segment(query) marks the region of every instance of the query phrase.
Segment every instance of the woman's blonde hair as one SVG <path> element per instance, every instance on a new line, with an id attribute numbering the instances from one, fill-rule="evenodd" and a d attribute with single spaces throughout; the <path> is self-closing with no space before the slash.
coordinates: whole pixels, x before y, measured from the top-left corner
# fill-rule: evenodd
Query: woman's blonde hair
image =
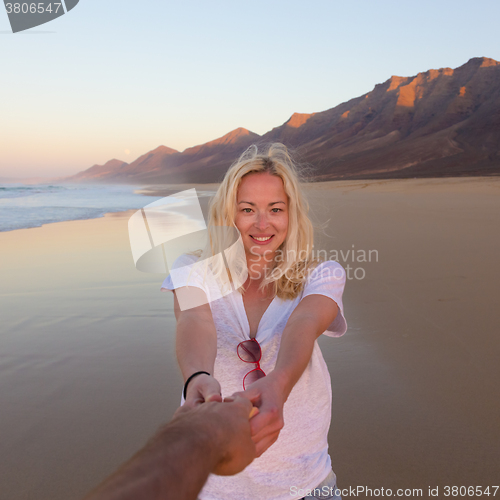
<path id="1" fill-rule="evenodd" d="M 286 239 L 277 251 L 274 267 L 268 271 L 258 289 L 266 289 L 269 284 L 274 294 L 283 299 L 292 299 L 297 297 L 301 291 L 306 280 L 308 272 L 318 264 L 317 260 L 313 259 L 313 226 L 308 216 L 309 206 L 300 186 L 301 180 L 301 174 L 285 146 L 279 143 L 272 143 L 259 152 L 256 145 L 250 146 L 228 170 L 209 206 L 208 229 L 223 226 L 236 228 L 235 219 L 237 211 L 237 192 L 243 177 L 252 173 L 266 172 L 279 177 L 283 182 L 285 192 L 288 197 L 288 207 L 289 219 Z"/>

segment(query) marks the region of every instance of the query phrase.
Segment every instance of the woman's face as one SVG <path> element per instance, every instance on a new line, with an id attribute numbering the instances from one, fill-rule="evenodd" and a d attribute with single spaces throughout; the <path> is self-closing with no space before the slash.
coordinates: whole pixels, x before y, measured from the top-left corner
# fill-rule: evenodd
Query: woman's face
<path id="1" fill-rule="evenodd" d="M 286 238 L 288 227 L 288 198 L 284 189 L 283 182 L 280 177 L 263 172 L 248 174 L 242 178 L 237 195 L 237 209 L 235 223 L 242 236 L 247 258 L 263 256 L 270 262 L 275 258 L 276 251 Z"/>

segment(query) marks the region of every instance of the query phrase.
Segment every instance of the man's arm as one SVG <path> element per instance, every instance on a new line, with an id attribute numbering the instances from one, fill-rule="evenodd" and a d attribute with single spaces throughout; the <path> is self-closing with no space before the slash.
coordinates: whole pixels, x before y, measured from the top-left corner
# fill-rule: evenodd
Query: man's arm
<path id="1" fill-rule="evenodd" d="M 266 376 L 253 384 L 245 391 L 237 394 L 248 398 L 253 404 L 259 408 L 259 414 L 251 419 L 252 436 L 257 447 L 257 456 L 259 456 L 277 440 L 279 433 L 283 426 L 283 406 L 293 388 L 309 363 L 316 340 L 334 320 L 338 312 L 338 305 L 331 299 L 323 295 L 315 294 L 303 298 L 291 315 L 283 332 L 275 369 Z"/>
<path id="2" fill-rule="evenodd" d="M 225 475 L 234 474 L 244 469 L 255 457 L 255 446 L 251 437 L 249 418 L 252 405 L 246 398 L 236 397 L 230 402 L 211 402 L 200 405 L 195 408 L 182 407 L 176 412 L 172 421 L 160 429 L 144 448 L 84 499 L 85 500 L 164 500 L 168 498 L 175 498 L 181 500 L 195 500 L 210 472 Z"/>

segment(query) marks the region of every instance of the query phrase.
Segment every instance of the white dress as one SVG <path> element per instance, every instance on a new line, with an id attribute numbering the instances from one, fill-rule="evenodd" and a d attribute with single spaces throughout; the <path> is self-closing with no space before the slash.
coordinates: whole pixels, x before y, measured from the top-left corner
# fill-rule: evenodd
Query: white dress
<path id="1" fill-rule="evenodd" d="M 257 499 L 278 500 L 290 500 L 292 488 L 305 490 L 314 488 L 325 479 L 331 470 L 331 460 L 328 454 L 328 431 L 330 426 L 332 398 L 330 376 L 319 346 L 316 341 L 311 359 L 303 374 L 291 392 L 284 406 L 284 426 L 277 441 L 242 472 L 233 476 L 221 476 L 211 475 L 198 497 L 202 500 L 253 500 Z M 346 276 L 341 265 L 333 261 L 327 261 L 318 265 L 308 278 L 302 293 L 295 300 L 283 300 L 275 297 L 262 317 L 258 327 L 256 337 L 262 349 L 261 367 L 265 373 L 271 373 L 276 363 L 282 333 L 291 314 L 302 298 L 308 295 L 319 294 L 331 298 L 339 306 L 339 314 L 323 334 L 333 337 L 342 336 L 348 328 L 343 313 L 342 297 Z M 220 383 L 223 398 L 243 389 L 243 377 L 256 366 L 240 361 L 235 349 L 239 343 L 249 339 L 250 329 L 241 293 L 235 291 L 210 303 L 217 334 L 217 356 L 215 361 L 214 376 Z M 189 278 L 189 285 L 203 289 L 210 301 L 211 295 L 216 296 L 216 291 L 193 272 Z M 175 262 L 174 267 L 191 265 L 198 258 L 184 254 Z M 174 290 L 170 274 L 162 284 L 162 290 Z M 176 287 L 187 286 L 188 275 L 187 271 L 185 281 L 176 275 Z"/>

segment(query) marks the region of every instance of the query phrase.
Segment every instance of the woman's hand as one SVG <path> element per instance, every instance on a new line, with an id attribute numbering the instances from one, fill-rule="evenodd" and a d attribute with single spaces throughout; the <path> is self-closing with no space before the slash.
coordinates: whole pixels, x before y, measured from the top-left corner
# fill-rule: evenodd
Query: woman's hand
<path id="1" fill-rule="evenodd" d="M 282 384 L 275 372 L 271 373 L 255 382 L 246 390 L 236 393 L 231 397 L 236 397 L 241 396 L 246 398 L 260 411 L 250 421 L 252 434 L 252 438 L 256 446 L 256 456 L 259 457 L 277 440 L 280 432 L 284 425 L 283 416 L 283 408 L 285 401 L 285 396 Z"/>
<path id="2" fill-rule="evenodd" d="M 200 374 L 193 378 L 188 384 L 185 404 L 188 407 L 193 408 L 205 402 L 215 401 L 222 402 L 220 383 L 212 376 L 205 374 Z"/>

